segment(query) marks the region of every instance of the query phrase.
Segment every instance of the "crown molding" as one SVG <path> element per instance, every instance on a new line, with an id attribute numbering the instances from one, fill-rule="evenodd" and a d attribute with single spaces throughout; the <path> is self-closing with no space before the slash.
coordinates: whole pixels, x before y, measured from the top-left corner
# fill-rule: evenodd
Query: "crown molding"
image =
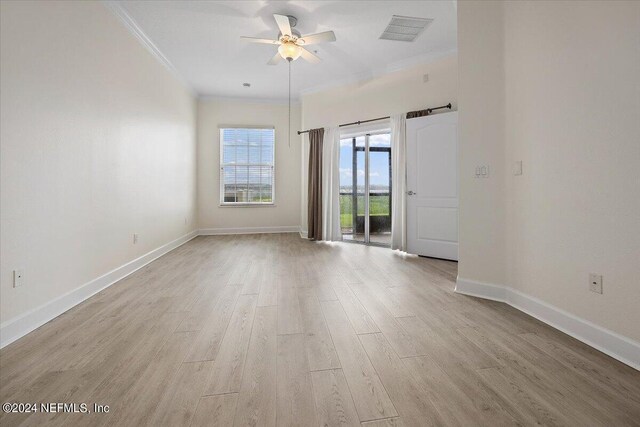
<path id="1" fill-rule="evenodd" d="M 244 97 L 223 96 L 213 95 L 209 95 L 205 94 L 198 96 L 198 100 L 205 102 L 209 101 L 216 102 L 229 102 L 253 104 L 258 104 L 281 105 L 285 106 L 288 105 L 288 98 L 266 98 Z M 291 105 L 300 105 L 301 101 L 297 98 L 291 98 Z"/>
<path id="2" fill-rule="evenodd" d="M 391 63 L 381 67 L 358 73 L 332 81 L 332 82 L 305 89 L 300 92 L 300 96 L 308 95 L 344 86 L 361 83 L 365 82 L 369 80 L 402 71 L 416 66 L 429 64 L 446 57 L 457 56 L 457 49 L 447 50 L 447 51 L 431 53 L 426 53 Z"/>
<path id="3" fill-rule="evenodd" d="M 145 33 L 135 20 L 117 0 L 101 0 L 105 7 L 111 11 L 152 55 L 175 76 L 191 94 L 200 100 L 207 101 L 211 100 L 233 102 L 242 102 L 256 104 L 288 105 L 288 98 L 262 98 L 227 96 L 200 93 L 193 88 L 170 61 Z M 377 68 L 336 79 L 331 82 L 301 90 L 298 96 L 291 100 L 292 104 L 300 104 L 302 96 L 320 92 L 347 85 L 362 83 L 372 79 L 404 70 L 415 66 L 428 64 L 445 57 L 457 55 L 457 49 L 445 50 L 447 51 L 426 53 L 398 61 L 393 62 Z"/>
<path id="4" fill-rule="evenodd" d="M 107 9 L 111 11 L 151 54 L 178 80 L 193 96 L 197 96 L 195 89 L 183 78 L 171 62 L 153 42 L 145 33 L 135 20 L 118 1 L 110 0 L 100 0 Z"/>
<path id="5" fill-rule="evenodd" d="M 391 74 L 421 65 L 426 65 L 447 57 L 457 56 L 457 49 L 452 49 L 447 51 L 432 53 L 426 53 L 391 63 L 381 67 L 358 73 L 332 81 L 332 82 L 307 88 L 300 91 L 300 96 L 292 99 L 292 104 L 300 104 L 302 96 L 320 92 L 347 85 L 361 83 L 376 78 Z M 245 97 L 223 96 L 212 94 L 202 94 L 198 95 L 198 100 L 204 100 L 233 101 L 251 103 L 285 105 L 289 102 L 286 98 L 259 98 Z"/>

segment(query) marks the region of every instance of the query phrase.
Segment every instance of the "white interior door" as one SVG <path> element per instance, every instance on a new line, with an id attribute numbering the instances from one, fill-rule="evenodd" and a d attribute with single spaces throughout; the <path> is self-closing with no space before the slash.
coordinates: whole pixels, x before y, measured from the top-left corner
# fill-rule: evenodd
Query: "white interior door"
<path id="1" fill-rule="evenodd" d="M 408 119 L 406 123 L 407 162 L 407 249 L 409 253 L 432 257 L 454 260 L 458 260 L 458 170 L 457 137 L 457 111 L 418 118 Z"/>

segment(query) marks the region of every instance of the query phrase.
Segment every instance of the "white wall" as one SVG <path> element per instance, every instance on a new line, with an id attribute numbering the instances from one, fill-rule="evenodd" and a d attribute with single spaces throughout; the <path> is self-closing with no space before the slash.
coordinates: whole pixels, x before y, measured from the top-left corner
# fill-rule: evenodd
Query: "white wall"
<path id="1" fill-rule="evenodd" d="M 361 82 L 302 96 L 302 127 L 306 129 L 324 127 L 433 107 L 451 103 L 455 111 L 457 107 L 457 93 L 458 67 L 456 54 L 451 54 L 434 60 L 429 63 L 416 66 Z M 302 192 L 300 209 L 301 213 L 301 227 L 306 233 L 307 227 L 308 138 L 305 133 L 303 137 L 303 150 L 301 154 L 301 170 Z M 428 73 L 428 82 L 423 82 L 423 75 Z"/>
<path id="2" fill-rule="evenodd" d="M 217 99 L 200 99 L 198 103 L 198 208 L 199 228 L 204 229 L 222 229 L 284 227 L 297 227 L 299 223 L 300 187 L 299 175 L 300 141 L 295 132 L 300 129 L 300 106 L 296 104 L 292 105 L 291 125 L 291 146 L 288 139 L 289 118 L 287 105 L 249 101 Z M 275 126 L 276 145 L 275 154 L 275 206 L 243 207 L 220 206 L 220 172 L 219 129 L 220 125 L 256 125 Z"/>
<path id="3" fill-rule="evenodd" d="M 458 3 L 459 111 L 459 157 L 460 161 L 459 236 L 459 277 L 483 282 L 503 284 L 505 279 L 504 182 L 504 84 L 502 3 L 492 1 L 465 1 Z M 478 165 L 489 165 L 489 178 L 475 179 L 475 170 Z"/>
<path id="4" fill-rule="evenodd" d="M 561 2 L 541 3 L 533 2 L 505 2 L 506 146 L 506 170 L 517 160 L 523 160 L 524 174 L 520 176 L 507 175 L 507 223 L 508 283 L 517 289 L 640 342 L 640 176 L 637 171 L 640 162 L 640 2 Z M 588 291 L 588 276 L 590 272 L 602 274 L 604 278 L 604 293 L 600 295 Z"/>
<path id="5" fill-rule="evenodd" d="M 1 2 L 1 120 L 1 218 L 0 311 L 3 324 L 128 262 L 195 229 L 195 102 L 190 94 L 136 39 L 101 2 Z M 12 288 L 12 270 L 25 269 L 25 284 L 18 288 Z M 133 246 L 132 233 L 140 233 L 140 242 Z"/>
<path id="6" fill-rule="evenodd" d="M 500 3 L 459 2 L 460 112 L 461 185 L 460 236 L 460 277 L 508 286 L 567 312 L 636 341 L 640 341 L 640 194 L 640 179 L 636 170 L 640 160 L 640 2 L 545 2 L 525 1 Z M 491 163 L 493 176 L 487 181 L 469 178 L 474 161 Z M 604 274 L 604 294 L 600 295 L 588 291 L 588 273 Z M 524 175 L 513 176 L 512 167 L 515 160 L 523 160 Z"/>

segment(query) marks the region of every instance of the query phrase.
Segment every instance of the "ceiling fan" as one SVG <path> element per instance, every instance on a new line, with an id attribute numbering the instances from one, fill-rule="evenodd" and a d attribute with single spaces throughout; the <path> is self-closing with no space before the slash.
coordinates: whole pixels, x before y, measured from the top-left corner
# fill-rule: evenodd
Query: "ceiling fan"
<path id="1" fill-rule="evenodd" d="M 276 40 L 242 36 L 241 39 L 249 42 L 275 45 L 279 45 L 278 51 L 272 59 L 267 64 L 272 65 L 276 65 L 281 59 L 285 59 L 290 62 L 295 60 L 300 57 L 311 63 L 316 63 L 320 62 L 320 58 L 303 47 L 324 42 L 332 42 L 337 40 L 333 31 L 328 31 L 320 33 L 302 36 L 297 30 L 293 29 L 297 23 L 297 18 L 285 15 L 273 14 L 280 32 Z"/>

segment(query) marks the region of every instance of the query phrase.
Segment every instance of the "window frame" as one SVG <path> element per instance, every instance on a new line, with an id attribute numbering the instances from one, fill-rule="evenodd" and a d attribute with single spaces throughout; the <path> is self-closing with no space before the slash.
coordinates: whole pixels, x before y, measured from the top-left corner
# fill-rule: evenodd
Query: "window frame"
<path id="1" fill-rule="evenodd" d="M 219 125 L 218 130 L 219 160 L 219 207 L 274 207 L 276 200 L 276 178 L 275 174 L 276 170 L 275 166 L 276 160 L 276 131 L 275 126 L 265 125 Z M 224 202 L 225 195 L 224 186 L 224 167 L 232 165 L 237 166 L 258 166 L 262 167 L 267 166 L 271 166 L 271 202 Z M 223 132 L 227 129 L 236 129 L 269 130 L 273 131 L 273 145 L 272 149 L 273 157 L 271 164 L 259 163 L 228 164 L 224 162 L 224 143 Z"/>

